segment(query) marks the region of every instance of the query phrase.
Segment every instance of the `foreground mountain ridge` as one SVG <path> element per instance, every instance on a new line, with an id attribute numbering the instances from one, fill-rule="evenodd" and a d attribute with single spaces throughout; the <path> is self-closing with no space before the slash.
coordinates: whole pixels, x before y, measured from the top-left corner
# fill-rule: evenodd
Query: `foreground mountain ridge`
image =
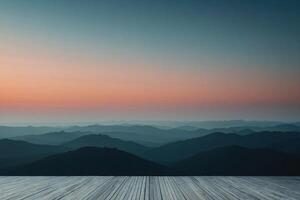
<path id="1" fill-rule="evenodd" d="M 134 155 L 120 150 L 109 148 L 85 147 L 79 149 L 47 157 L 31 163 L 3 170 L 0 174 L 5 175 L 45 176 L 99 176 L 114 175 L 118 176 L 127 175 L 133 176 L 134 175 L 153 175 L 168 174 L 169 170 L 165 167 L 150 161 L 145 160 Z"/>

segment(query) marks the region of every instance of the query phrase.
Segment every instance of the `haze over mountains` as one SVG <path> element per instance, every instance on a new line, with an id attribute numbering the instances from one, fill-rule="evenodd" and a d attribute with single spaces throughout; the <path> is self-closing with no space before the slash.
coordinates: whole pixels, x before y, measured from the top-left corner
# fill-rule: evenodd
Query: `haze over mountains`
<path id="1" fill-rule="evenodd" d="M 115 125 L 97 125 L 62 127 L 14 127 L 0 126 L 0 138 L 12 138 L 26 141 L 38 144 L 50 144 L 54 145 L 63 143 L 84 135 L 91 134 L 101 134 L 124 140 L 130 140 L 148 146 L 157 146 L 168 143 L 202 136 L 215 132 L 230 133 L 236 133 L 240 135 L 246 135 L 258 131 L 277 131 L 288 132 L 286 131 L 300 132 L 300 126 L 295 123 L 266 122 L 244 121 L 236 120 L 234 121 L 223 121 L 193 122 L 185 122 L 185 126 L 183 122 L 174 123 L 169 122 L 170 127 L 157 124 L 156 126 L 131 124 Z M 60 131 L 68 132 L 72 132 L 72 134 L 64 134 L 64 137 L 60 134 L 58 138 L 56 132 L 62 132 Z M 203 128 L 213 126 L 214 124 L 216 128 Z M 165 122 L 164 124 L 169 124 Z"/>
<path id="2" fill-rule="evenodd" d="M 14 133 L 12 137 L 0 140 L 0 175 L 300 175 L 300 136 L 299 126 L 295 124 L 276 124 L 270 127 L 244 126 L 207 129 L 195 127 L 187 125 L 174 128 L 162 128 L 146 125 L 98 125 L 65 127 L 60 129 L 56 127 L 0 127 L 0 129 L 8 132 L 1 132 L 2 136 Z M 34 130 L 32 134 L 16 136 L 15 132 L 21 134 L 21 130 L 27 131 Z M 47 131 L 51 132 L 43 133 L 37 131 Z"/>

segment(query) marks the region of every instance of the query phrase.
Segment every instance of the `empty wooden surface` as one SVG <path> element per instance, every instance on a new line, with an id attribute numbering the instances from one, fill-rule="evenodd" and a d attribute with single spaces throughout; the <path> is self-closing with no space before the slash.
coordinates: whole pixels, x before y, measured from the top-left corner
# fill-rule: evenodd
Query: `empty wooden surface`
<path id="1" fill-rule="evenodd" d="M 0 177 L 0 200 L 34 199 L 38 200 L 53 199 L 103 199 L 120 200 L 124 199 L 133 200 L 163 200 L 167 199 L 172 200 L 182 200 L 189 199 L 193 200 L 202 199 L 214 200 L 255 199 L 265 199 L 269 200 L 280 199 L 286 200 L 291 199 L 300 200 L 300 177 Z"/>

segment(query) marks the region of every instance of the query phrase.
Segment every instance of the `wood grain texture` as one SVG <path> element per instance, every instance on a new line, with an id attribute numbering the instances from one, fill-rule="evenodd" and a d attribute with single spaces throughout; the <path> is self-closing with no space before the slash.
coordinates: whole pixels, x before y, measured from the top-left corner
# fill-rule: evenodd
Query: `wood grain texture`
<path id="1" fill-rule="evenodd" d="M 43 200 L 73 199 L 88 200 L 98 199 L 103 200 L 198 200 L 196 199 L 219 200 L 254 199 L 275 200 L 279 199 L 286 200 L 300 200 L 300 177 L 0 177 L 0 200 L 22 200 L 26 199 Z"/>

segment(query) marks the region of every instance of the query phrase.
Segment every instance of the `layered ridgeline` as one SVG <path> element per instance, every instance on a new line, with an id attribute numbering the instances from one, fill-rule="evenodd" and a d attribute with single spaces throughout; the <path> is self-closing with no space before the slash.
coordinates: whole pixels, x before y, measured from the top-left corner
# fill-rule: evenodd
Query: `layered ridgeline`
<path id="1" fill-rule="evenodd" d="M 198 153 L 204 151 L 210 150 L 226 146 L 236 145 L 248 148 L 268 148 L 293 154 L 300 154 L 300 133 L 285 132 L 259 132 L 243 136 L 235 134 L 214 133 L 205 136 L 172 143 L 167 144 L 160 147 L 151 149 L 143 155 L 147 159 L 165 163 L 174 162 L 193 156 Z"/>
<path id="2" fill-rule="evenodd" d="M 59 153 L 68 151 L 70 149 L 67 147 L 62 146 L 44 145 L 40 145 L 28 143 L 29 142 L 20 141 L 5 139 L 1 139 L 0 142 L 0 168 L 2 168 L 30 162 L 36 160 L 40 159 L 46 156 L 53 155 Z"/>
<path id="3" fill-rule="evenodd" d="M 59 132 L 37 135 L 41 138 L 49 137 L 53 139 L 52 142 L 60 145 L 39 145 L 21 141 L 4 139 L 0 141 L 0 148 L 1 152 L 0 159 L 0 175 L 149 175 L 153 174 L 158 175 L 300 175 L 299 159 L 300 157 L 300 133 L 296 132 L 254 132 L 243 135 L 228 133 L 214 133 L 203 136 L 171 143 L 157 147 L 147 147 L 133 141 L 128 141 L 99 134 L 91 134 L 91 132 Z M 133 166 L 129 163 L 135 163 Z"/>
<path id="4" fill-rule="evenodd" d="M 88 146 L 99 147 L 105 147 L 114 148 L 131 153 L 138 155 L 142 154 L 149 149 L 149 148 L 134 142 L 130 141 L 126 141 L 119 139 L 110 137 L 105 135 L 100 135 L 93 134 L 89 135 L 83 136 L 69 142 L 63 144 L 63 146 L 70 147 L 68 148 L 76 149 Z"/>
<path id="5" fill-rule="evenodd" d="M 79 132 L 81 131 L 71 132 L 60 131 L 58 132 L 52 132 L 43 134 L 33 135 L 28 135 L 20 136 L 12 138 L 10 139 L 20 140 L 28 142 L 35 144 L 39 144 L 56 145 L 60 145 L 66 142 L 68 142 L 75 139 L 85 135 L 91 134 L 91 132 Z"/>
<path id="6" fill-rule="evenodd" d="M 98 134 L 107 135 L 114 138 L 133 141 L 144 145 L 153 147 L 176 141 L 189 139 L 199 137 L 217 132 L 228 133 L 234 133 L 240 135 L 247 135 L 256 132 L 269 131 L 292 132 L 300 132 L 300 128 L 298 123 L 290 124 L 281 124 L 277 122 L 257 122 L 235 121 L 220 121 L 220 122 L 178 123 L 177 127 L 173 127 L 160 126 L 138 125 L 96 125 L 82 126 L 60 127 L 12 127 L 0 126 L 0 138 L 10 138 L 18 140 L 21 140 L 37 144 L 43 144 L 58 145 L 69 141 L 84 135 L 91 134 Z M 180 125 L 182 124 L 188 124 L 186 125 Z M 218 128 L 212 128 L 213 126 Z"/>
<path id="7" fill-rule="evenodd" d="M 129 141 L 125 141 L 107 136 L 101 135 L 88 135 L 77 138 L 76 139 L 61 145 L 44 145 L 34 144 L 27 142 L 14 140 L 4 139 L 0 140 L 0 168 L 11 166 L 37 160 L 46 156 L 68 151 L 88 146 L 100 147 L 115 148 L 128 152 L 136 154 L 141 154 L 145 152 L 148 148 L 142 145 Z M 64 141 L 68 133 L 61 132 L 54 134 L 56 138 L 63 137 L 59 140 Z M 72 138 L 73 133 L 70 133 Z M 50 134 L 53 135 L 53 133 Z"/>
<path id="8" fill-rule="evenodd" d="M 91 133 L 93 132 L 71 132 L 59 131 L 61 132 L 56 132 L 38 135 L 30 135 L 13 138 L 15 140 L 20 140 L 28 142 L 35 144 L 45 144 L 58 145 L 65 146 L 73 148 L 78 148 L 86 146 L 105 147 L 109 147 L 116 148 L 130 152 L 135 153 L 139 152 L 143 152 L 148 148 L 142 145 L 131 141 L 127 141 L 116 138 L 113 138 L 106 135 L 96 134 Z"/>
<path id="9" fill-rule="evenodd" d="M 169 129 L 162 129 L 151 126 L 136 126 L 138 125 L 131 126 L 127 126 L 113 125 L 109 126 L 93 125 L 94 126 L 76 127 L 67 128 L 62 131 L 40 134 L 33 134 L 14 137 L 11 139 L 21 140 L 37 144 L 45 144 L 58 145 L 72 140 L 85 135 L 94 134 L 100 134 L 124 140 L 128 140 L 136 142 L 146 146 L 158 146 L 167 143 L 190 138 L 199 137 L 204 135 L 208 133 L 206 129 L 188 130 L 184 130 L 179 128 Z"/>

